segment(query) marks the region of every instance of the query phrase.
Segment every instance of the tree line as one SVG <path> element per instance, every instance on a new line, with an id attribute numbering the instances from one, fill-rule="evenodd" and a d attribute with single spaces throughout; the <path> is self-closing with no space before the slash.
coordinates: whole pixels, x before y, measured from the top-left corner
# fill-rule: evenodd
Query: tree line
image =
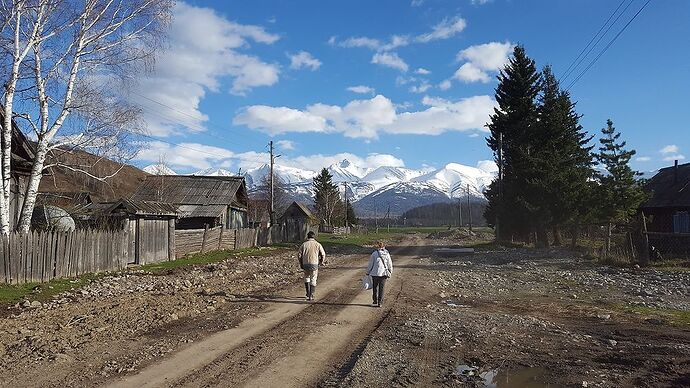
<path id="1" fill-rule="evenodd" d="M 485 193 L 489 201 L 485 214 L 487 222 L 496 228 L 497 239 L 504 240 L 534 241 L 537 246 L 544 247 L 562 244 L 561 230 L 567 229 L 575 240 L 579 226 L 587 224 L 613 224 L 627 222 L 645 198 L 639 174 L 628 165 L 635 151 L 628 148 L 610 119 L 601 131 L 598 149 L 593 143 L 593 137 L 580 124 L 580 117 L 568 91 L 563 89 L 548 65 L 538 71 L 535 61 L 528 56 L 523 46 L 516 46 L 509 61 L 499 74 L 495 95 L 497 105 L 487 125 L 490 131 L 487 143 L 499 168 L 499 176 L 488 188 Z"/>
<path id="2" fill-rule="evenodd" d="M 408 210 L 400 216 L 400 222 L 411 226 L 415 225 L 422 226 L 458 226 L 461 222 L 463 226 L 469 225 L 470 219 L 473 226 L 486 226 L 486 221 L 484 215 L 486 208 L 486 204 L 482 202 L 471 202 L 468 209 L 468 204 L 463 201 L 458 204 L 457 202 L 447 202 L 435 203 L 416 207 Z"/>

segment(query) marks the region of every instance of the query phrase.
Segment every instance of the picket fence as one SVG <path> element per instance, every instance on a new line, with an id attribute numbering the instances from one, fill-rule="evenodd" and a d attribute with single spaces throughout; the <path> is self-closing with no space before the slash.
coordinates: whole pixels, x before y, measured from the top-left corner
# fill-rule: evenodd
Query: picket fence
<path id="1" fill-rule="evenodd" d="M 0 251 L 0 283 L 17 284 L 36 282 L 46 282 L 55 278 L 74 277 L 89 273 L 120 270 L 135 262 L 133 246 L 133 235 L 125 231 L 80 230 L 69 233 L 61 233 L 45 231 L 36 231 L 26 234 L 13 233 L 1 238 Z M 174 255 L 176 259 L 191 254 L 208 252 L 218 250 L 232 250 L 271 245 L 282 241 L 282 231 L 277 227 L 262 229 L 226 229 L 217 227 L 194 230 L 175 230 L 174 242 Z M 154 235 L 150 240 L 154 243 L 168 235 L 156 239 Z"/>

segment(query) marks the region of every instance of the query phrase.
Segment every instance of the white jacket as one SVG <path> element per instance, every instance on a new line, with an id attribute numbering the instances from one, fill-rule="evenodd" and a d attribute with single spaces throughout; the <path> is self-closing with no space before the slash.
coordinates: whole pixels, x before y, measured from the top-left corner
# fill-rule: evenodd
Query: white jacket
<path id="1" fill-rule="evenodd" d="M 384 248 L 375 250 L 371 255 L 367 268 L 367 274 L 371 276 L 384 276 L 387 268 L 392 272 L 393 268 L 391 256 L 387 250 Z"/>

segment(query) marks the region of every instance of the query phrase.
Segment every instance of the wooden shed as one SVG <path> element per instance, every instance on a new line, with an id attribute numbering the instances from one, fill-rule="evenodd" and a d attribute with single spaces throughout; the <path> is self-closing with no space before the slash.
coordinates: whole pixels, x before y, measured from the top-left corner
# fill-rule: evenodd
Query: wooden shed
<path id="1" fill-rule="evenodd" d="M 239 229 L 247 226 L 247 213 L 248 197 L 244 177 L 189 176 L 169 175 L 147 177 L 131 198 L 135 201 L 146 201 L 171 204 L 175 206 L 178 212 L 177 229 L 203 229 L 207 226 L 211 228 L 218 226 L 222 226 L 228 229 Z"/>
<path id="2" fill-rule="evenodd" d="M 29 178 L 35 156 L 35 150 L 33 145 L 19 129 L 14 120 L 12 120 L 12 130 L 11 165 L 10 210 L 10 227 L 14 228 L 18 220 L 23 205 Z M 0 129 L 4 121 L 4 110 L 2 105 L 0 105 Z"/>
<path id="3" fill-rule="evenodd" d="M 679 165 L 676 160 L 674 166 L 661 169 L 658 173 L 647 182 L 645 188 L 650 197 L 640 208 L 647 220 L 646 225 L 650 244 L 663 251 L 690 252 L 690 163 Z"/>
<path id="4" fill-rule="evenodd" d="M 175 222 L 177 218 L 176 207 L 170 204 L 122 199 L 116 202 L 106 203 L 94 203 L 84 207 L 79 217 L 80 227 L 89 226 L 98 228 L 123 229 L 128 232 L 128 250 L 129 264 L 148 264 L 171 260 L 175 260 Z"/>
<path id="5" fill-rule="evenodd" d="M 279 220 L 279 223 L 282 227 L 284 235 L 285 241 L 295 241 L 297 242 L 306 240 L 307 233 L 312 230 L 312 226 L 314 223 L 314 217 L 309 209 L 304 205 L 294 201 L 286 210 Z"/>

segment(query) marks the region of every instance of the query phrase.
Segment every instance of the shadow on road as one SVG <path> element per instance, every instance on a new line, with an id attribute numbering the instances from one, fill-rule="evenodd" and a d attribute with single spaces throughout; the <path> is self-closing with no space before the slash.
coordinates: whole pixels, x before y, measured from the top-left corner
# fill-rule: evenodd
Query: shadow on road
<path id="1" fill-rule="evenodd" d="M 303 297 L 287 297 L 276 295 L 239 295 L 235 294 L 236 299 L 227 301 L 230 303 L 244 303 L 248 302 L 269 303 L 294 304 L 303 305 L 315 305 L 338 306 L 376 307 L 369 304 L 355 303 L 336 303 L 316 300 L 308 301 Z"/>

